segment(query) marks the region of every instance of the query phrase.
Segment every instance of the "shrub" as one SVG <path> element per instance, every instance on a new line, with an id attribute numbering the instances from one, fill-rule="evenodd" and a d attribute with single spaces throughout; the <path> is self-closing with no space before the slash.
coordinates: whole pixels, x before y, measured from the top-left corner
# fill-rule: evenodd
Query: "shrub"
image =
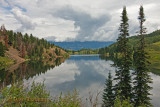
<path id="1" fill-rule="evenodd" d="M 31 88 L 29 91 L 28 87 L 24 86 L 24 84 L 22 83 L 17 83 L 19 82 L 12 84 L 11 87 L 6 87 L 0 90 L 0 106 L 5 107 L 12 107 L 10 106 L 19 107 L 19 106 L 26 107 L 80 107 L 81 101 L 81 100 L 77 91 L 75 89 L 72 93 L 68 92 L 67 94 L 62 95 L 62 94 L 58 97 L 52 100 L 52 99 L 49 92 L 47 92 L 46 88 L 43 81 L 43 83 L 37 83 L 33 82 L 31 86 Z"/>

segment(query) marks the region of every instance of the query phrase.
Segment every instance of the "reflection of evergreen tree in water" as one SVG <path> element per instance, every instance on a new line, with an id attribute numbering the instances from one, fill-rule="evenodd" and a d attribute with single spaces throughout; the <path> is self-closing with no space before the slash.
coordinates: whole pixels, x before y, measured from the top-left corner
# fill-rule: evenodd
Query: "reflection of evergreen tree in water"
<path id="1" fill-rule="evenodd" d="M 5 50 L 3 49 L 5 49 L 1 41 L 0 43 L 0 56 L 4 57 Z M 1 62 L 0 64 L 1 66 Z M 3 64 L 3 63 L 2 62 L 2 64 Z"/>
<path id="2" fill-rule="evenodd" d="M 6 73 L 5 69 L 1 69 L 0 72 L 0 82 L 3 82 L 5 78 L 5 76 L 7 72 Z"/>
<path id="3" fill-rule="evenodd" d="M 118 66 L 118 65 L 120 61 L 120 59 L 116 57 L 106 56 L 102 55 L 98 56 L 100 57 L 100 59 L 108 61 L 109 60 L 113 61 L 114 62 L 113 66 Z"/>
<path id="4" fill-rule="evenodd" d="M 55 65 L 48 65 L 50 64 L 43 65 L 45 64 L 41 61 L 35 62 L 32 61 L 32 62 L 21 63 L 17 69 L 12 72 L 7 71 L 4 69 L 0 70 L 0 84 L 3 84 L 3 82 L 5 86 L 9 85 L 10 84 L 14 81 L 14 82 L 16 81 L 20 81 L 24 79 L 29 80 L 27 79 L 32 78 L 37 75 L 41 75 L 42 73 L 46 73 L 49 69 L 53 69 L 55 66 L 59 66 L 62 62 L 63 61 L 62 58 L 57 58 L 55 61 Z"/>
<path id="5" fill-rule="evenodd" d="M 58 66 L 61 64 L 61 58 L 57 58 L 55 61 L 57 67 Z"/>
<path id="6" fill-rule="evenodd" d="M 6 86 L 10 84 L 11 82 L 12 84 L 12 79 L 13 81 L 12 76 L 13 76 L 12 72 L 6 71 L 5 69 L 1 69 L 0 72 L 0 88 L 2 88 L 4 84 L 4 86 Z"/>

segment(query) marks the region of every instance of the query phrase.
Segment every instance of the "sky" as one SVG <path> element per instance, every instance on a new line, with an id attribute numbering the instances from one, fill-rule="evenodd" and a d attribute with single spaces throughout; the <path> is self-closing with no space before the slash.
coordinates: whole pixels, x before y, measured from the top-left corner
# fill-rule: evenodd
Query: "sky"
<path id="1" fill-rule="evenodd" d="M 7 30 L 12 30 L 16 32 L 21 32 L 24 34 L 26 33 L 31 34 L 31 33 L 35 36 L 39 38 L 45 38 L 49 40 L 56 41 L 116 41 L 119 33 L 118 29 L 121 22 L 121 16 L 120 18 L 122 12 L 123 6 L 126 6 L 129 20 L 129 30 L 130 36 L 136 35 L 137 30 L 138 32 L 139 23 L 137 19 L 140 5 L 143 5 L 146 18 L 145 26 L 147 29 L 148 33 L 160 29 L 160 0 L 0 0 L 0 25 L 4 24 Z"/>

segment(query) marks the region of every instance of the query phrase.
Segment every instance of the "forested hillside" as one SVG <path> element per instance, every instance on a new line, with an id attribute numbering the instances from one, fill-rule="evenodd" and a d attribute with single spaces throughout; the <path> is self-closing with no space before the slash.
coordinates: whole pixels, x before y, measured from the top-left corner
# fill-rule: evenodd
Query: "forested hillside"
<path id="1" fill-rule="evenodd" d="M 42 61 L 46 63 L 48 63 L 54 60 L 55 58 L 60 57 L 67 57 L 68 55 L 64 50 L 59 47 L 53 45 L 55 44 L 47 42 L 44 38 L 40 39 L 35 37 L 31 34 L 30 35 L 26 33 L 26 34 L 23 35 L 21 32 L 14 32 L 11 30 L 6 30 L 4 26 L 3 24 L 0 29 L 0 65 L 4 66 L 8 65 L 7 63 L 13 64 L 13 60 L 18 63 L 19 63 L 23 62 L 27 60 L 38 61 Z M 7 61 L 8 59 L 9 61 L 9 62 Z"/>
<path id="2" fill-rule="evenodd" d="M 78 41 L 66 42 L 54 42 L 50 41 L 50 43 L 53 43 L 58 46 L 62 47 L 62 48 L 71 50 L 76 51 L 84 49 L 99 49 L 99 48 L 108 46 L 112 44 L 113 43 L 115 42 L 111 41 L 106 41 L 108 42 L 102 41 L 86 41 L 82 42 Z"/>
<path id="3" fill-rule="evenodd" d="M 149 60 L 151 63 L 150 67 L 152 72 L 159 74 L 160 74 L 160 30 L 157 30 L 151 33 L 146 35 L 145 38 L 146 46 L 146 50 L 149 55 Z M 117 43 L 115 43 L 109 46 L 110 47 L 101 48 L 99 51 L 100 54 L 104 54 L 110 56 L 114 56 L 115 58 L 118 54 L 117 49 L 118 51 L 117 47 Z M 129 38 L 129 44 L 132 48 L 133 52 L 136 46 L 137 46 L 138 40 L 138 36 L 133 36 Z"/>

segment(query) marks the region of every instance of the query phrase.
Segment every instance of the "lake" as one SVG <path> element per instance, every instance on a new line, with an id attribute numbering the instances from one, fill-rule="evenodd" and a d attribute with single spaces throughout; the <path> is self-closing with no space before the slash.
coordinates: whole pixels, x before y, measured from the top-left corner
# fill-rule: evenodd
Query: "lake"
<path id="1" fill-rule="evenodd" d="M 33 82 L 31 81 L 39 82 L 43 82 L 43 80 L 46 87 L 46 89 L 51 92 L 50 93 L 51 95 L 56 96 L 60 94 L 61 92 L 63 93 L 67 93 L 68 91 L 72 91 L 76 88 L 79 92 L 80 96 L 83 100 L 84 103 L 88 103 L 89 97 L 93 95 L 93 100 L 92 98 L 93 102 L 98 94 L 98 101 L 99 107 L 102 103 L 101 99 L 104 87 L 104 85 L 105 81 L 108 76 L 109 71 L 111 72 L 113 77 L 114 77 L 115 73 L 115 68 L 110 65 L 114 62 L 110 60 L 103 60 L 97 55 L 71 55 L 70 58 L 64 61 L 59 59 L 56 61 L 55 65 L 51 66 L 45 66 L 41 65 L 41 63 L 37 64 L 37 63 L 33 64 L 27 63 L 22 64 L 16 69 L 14 74 L 9 72 L 10 71 L 7 71 L 9 74 L 2 74 L 2 71 L 0 75 L 6 78 L 6 76 L 11 77 L 7 75 L 14 75 L 16 80 L 23 80 L 25 84 L 26 83 L 30 84 Z M 153 88 L 151 92 L 153 94 L 151 97 L 151 102 L 154 106 L 155 107 L 159 107 L 160 105 L 160 92 L 159 94 L 160 88 L 160 76 L 150 73 L 151 76 L 153 80 L 153 84 L 150 84 Z M 12 83 L 13 78 L 10 79 L 1 79 L 1 85 L 5 86 L 10 84 L 11 81 Z"/>

